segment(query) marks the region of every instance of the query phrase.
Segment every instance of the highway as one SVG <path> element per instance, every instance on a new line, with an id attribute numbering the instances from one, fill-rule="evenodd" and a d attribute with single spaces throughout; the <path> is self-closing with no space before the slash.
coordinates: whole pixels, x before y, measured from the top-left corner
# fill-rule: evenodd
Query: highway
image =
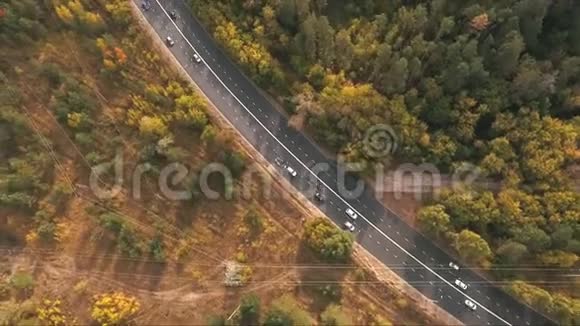
<path id="1" fill-rule="evenodd" d="M 357 242 L 411 285 L 466 325 L 551 325 L 555 323 L 521 303 L 465 267 L 456 272 L 447 265 L 454 260 L 429 240 L 414 230 L 378 201 L 368 186 L 361 195 L 354 198 L 338 190 L 338 180 L 340 165 L 327 159 L 309 139 L 299 132 L 288 126 L 288 121 L 227 56 L 217 45 L 192 14 L 186 2 L 181 0 L 151 0 L 151 7 L 142 13 L 163 41 L 169 35 L 176 43 L 170 48 L 171 52 L 203 92 L 222 114 L 263 157 L 279 170 L 297 190 L 301 192 L 315 204 L 338 225 L 342 225 L 347 219 L 345 211 L 348 206 L 358 213 L 356 237 Z M 279 158 L 297 171 L 297 177 L 292 177 L 274 161 Z M 320 203 L 313 198 L 313 191 L 318 184 L 323 190 L 325 200 Z M 458 277 L 470 286 L 466 292 L 452 284 Z M 464 305 L 466 298 L 476 303 L 477 309 L 473 312 Z M 349 176 L 347 184 L 353 187 L 359 181 L 353 176 Z M 322 163 L 327 163 L 328 169 L 321 171 L 312 171 Z M 191 59 L 196 51 L 203 61 L 197 64 Z M 173 20 L 167 15 L 171 11 L 177 11 L 177 19 Z M 141 6 L 141 1 L 134 0 L 137 5 Z"/>

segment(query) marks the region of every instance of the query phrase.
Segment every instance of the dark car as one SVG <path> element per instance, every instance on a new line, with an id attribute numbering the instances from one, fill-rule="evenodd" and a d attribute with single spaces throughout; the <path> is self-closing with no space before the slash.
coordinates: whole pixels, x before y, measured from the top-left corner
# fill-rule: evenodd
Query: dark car
<path id="1" fill-rule="evenodd" d="M 148 11 L 149 10 L 151 6 L 149 1 L 143 1 L 141 4 L 141 6 L 144 11 Z"/>
<path id="2" fill-rule="evenodd" d="M 320 191 L 316 191 L 314 195 L 315 199 L 316 199 L 321 202 L 325 199 L 324 198 L 321 192 Z"/>
<path id="3" fill-rule="evenodd" d="M 175 20 L 177 19 L 177 15 L 176 11 L 172 11 L 168 13 L 170 14 L 168 15 L 172 18 L 171 19 Z"/>

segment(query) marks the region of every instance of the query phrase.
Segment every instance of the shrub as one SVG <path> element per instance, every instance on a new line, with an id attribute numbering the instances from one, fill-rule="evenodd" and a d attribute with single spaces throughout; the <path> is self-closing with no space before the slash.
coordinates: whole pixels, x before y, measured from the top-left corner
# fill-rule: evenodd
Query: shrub
<path id="1" fill-rule="evenodd" d="M 134 315 L 139 310 L 140 305 L 136 298 L 125 294 L 121 292 L 114 292 L 112 293 L 96 295 L 91 309 L 91 317 L 96 321 L 102 325 L 118 325 L 126 323 L 130 317 Z"/>
<path id="2" fill-rule="evenodd" d="M 257 325 L 259 321 L 260 313 L 260 301 L 258 297 L 253 294 L 244 296 L 241 301 L 239 310 L 240 316 L 240 325 Z"/>
<path id="3" fill-rule="evenodd" d="M 245 158 L 240 153 L 232 151 L 227 151 L 223 153 L 223 162 L 230 171 L 234 178 L 239 178 L 242 174 L 245 169 L 245 163 L 246 165 Z"/>
<path id="4" fill-rule="evenodd" d="M 47 299 L 42 302 L 41 306 L 37 310 L 37 314 L 43 325 L 54 326 L 64 326 L 76 323 L 68 314 L 64 312 L 59 299 L 53 300 Z"/>
<path id="5" fill-rule="evenodd" d="M 34 280 L 32 276 L 28 273 L 24 272 L 16 272 L 10 279 L 10 283 L 12 287 L 18 290 L 31 290 L 34 286 Z"/>

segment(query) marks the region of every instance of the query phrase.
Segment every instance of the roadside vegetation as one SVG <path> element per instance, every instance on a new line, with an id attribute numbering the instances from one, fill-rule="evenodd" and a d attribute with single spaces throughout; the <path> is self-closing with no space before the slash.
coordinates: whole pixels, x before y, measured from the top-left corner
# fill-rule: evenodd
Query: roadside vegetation
<path id="1" fill-rule="evenodd" d="M 336 151 L 343 160 L 367 164 L 369 175 L 377 162 L 395 170 L 399 163 L 434 163 L 442 173 L 453 173 L 465 163 L 482 172 L 482 176 L 501 186 L 495 192 L 475 187 L 445 191 L 437 201 L 429 202 L 418 214 L 418 226 L 427 234 L 456 252 L 466 266 L 483 268 L 490 277 L 528 282 L 528 287 L 516 282 L 508 286 L 508 291 L 565 324 L 578 323 L 580 319 L 578 283 L 570 285 L 565 275 L 569 267 L 577 267 L 580 250 L 580 195 L 577 188 L 580 132 L 580 22 L 580 5 L 577 1 L 513 0 L 497 2 L 483 1 L 380 1 L 296 0 L 226 1 L 192 0 L 193 11 L 207 26 L 226 51 L 263 87 L 282 103 L 292 116 L 292 124 L 309 132 L 323 145 Z M 389 124 L 396 133 L 399 142 L 396 157 L 378 158 L 364 151 L 365 130 L 377 124 Z M 535 273 L 518 272 L 516 266 L 531 266 Z M 561 273 L 542 274 L 541 268 L 559 269 Z"/>
<path id="2" fill-rule="evenodd" d="M 438 323 L 437 319 L 408 304 L 414 298 L 380 282 L 355 262 L 352 237 L 324 219 L 310 217 L 307 210 L 289 196 L 281 184 L 274 183 L 272 198 L 263 198 L 258 183 L 250 188 L 250 198 L 239 196 L 250 155 L 227 127 L 212 119 L 206 100 L 172 67 L 171 58 L 164 54 L 162 42 L 154 42 L 146 28 L 133 17 L 130 2 L 123 0 L 0 0 L 0 135 L 0 325 L 48 325 L 95 324 L 104 325 L 173 324 L 254 325 L 321 324 L 325 325 L 370 324 L 376 325 Z M 161 194 L 156 183 L 163 167 L 176 163 L 184 164 L 190 172 L 172 187 L 189 192 L 191 198 L 172 202 Z M 198 180 L 201 169 L 209 162 L 221 162 L 230 169 L 236 180 L 231 190 L 220 177 L 208 179 L 211 187 L 223 195 L 216 201 L 201 196 Z M 88 186 L 93 166 L 99 174 L 94 181 L 108 196 L 100 197 Z M 115 157 L 123 159 L 122 171 L 116 170 Z M 230 189 L 235 195 L 230 201 L 222 197 Z M 357 282 L 364 275 L 365 283 Z"/>

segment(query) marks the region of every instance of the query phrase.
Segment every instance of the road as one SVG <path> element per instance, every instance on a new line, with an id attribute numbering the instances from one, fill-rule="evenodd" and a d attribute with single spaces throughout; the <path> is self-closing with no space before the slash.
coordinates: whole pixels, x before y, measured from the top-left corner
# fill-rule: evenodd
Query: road
<path id="1" fill-rule="evenodd" d="M 426 296 L 467 325 L 553 325 L 552 321 L 516 300 L 466 267 L 457 272 L 448 267 L 451 257 L 400 219 L 377 200 L 368 186 L 360 196 L 351 199 L 343 190 L 339 195 L 338 179 L 341 166 L 327 159 L 307 137 L 288 126 L 288 121 L 224 53 L 191 13 L 186 2 L 179 0 L 151 0 L 151 7 L 142 13 L 162 40 L 169 36 L 177 43 L 170 50 L 190 76 L 221 113 L 261 155 L 279 169 L 298 191 L 311 198 L 316 185 L 322 187 L 325 199 L 322 203 L 311 200 L 339 226 L 346 221 L 345 209 L 349 206 L 358 213 L 356 239 L 364 248 Z M 297 177 L 292 177 L 274 162 L 277 157 L 297 171 Z M 458 277 L 471 286 L 464 292 L 452 284 Z M 320 172 L 311 170 L 318 163 L 327 163 L 328 169 Z M 478 309 L 471 311 L 464 304 L 466 298 L 476 303 Z M 358 181 L 355 176 L 349 176 L 346 183 L 350 186 L 356 186 Z M 202 57 L 203 63 L 194 63 L 192 57 L 196 51 Z M 177 12 L 177 18 L 174 22 L 167 14 L 171 11 Z M 134 0 L 140 6 L 140 1 Z"/>

